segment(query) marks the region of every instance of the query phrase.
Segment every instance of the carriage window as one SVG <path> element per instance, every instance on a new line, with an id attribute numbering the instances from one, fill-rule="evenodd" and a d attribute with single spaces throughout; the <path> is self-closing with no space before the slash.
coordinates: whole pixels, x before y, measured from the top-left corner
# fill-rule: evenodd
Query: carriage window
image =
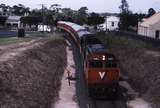
<path id="1" fill-rule="evenodd" d="M 91 60 L 93 61 L 89 61 L 89 67 L 92 68 L 102 68 L 103 66 L 103 62 L 99 60 Z"/>

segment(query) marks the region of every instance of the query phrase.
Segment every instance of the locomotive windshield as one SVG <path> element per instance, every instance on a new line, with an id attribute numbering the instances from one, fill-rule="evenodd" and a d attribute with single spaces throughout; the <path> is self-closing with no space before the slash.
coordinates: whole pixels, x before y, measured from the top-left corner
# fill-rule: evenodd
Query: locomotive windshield
<path id="1" fill-rule="evenodd" d="M 109 61 L 105 62 L 105 66 L 106 68 L 110 68 L 117 67 L 117 64 L 115 60 L 107 60 Z"/>
<path id="2" fill-rule="evenodd" d="M 103 66 L 103 61 L 101 60 L 93 60 L 89 61 L 89 64 L 90 68 L 102 68 Z"/>
<path id="3" fill-rule="evenodd" d="M 90 61 L 89 62 L 89 67 L 92 68 L 113 68 L 117 67 L 117 64 L 115 60 L 106 60 L 108 61 L 104 60 L 106 61 L 100 60 L 92 60 Z"/>

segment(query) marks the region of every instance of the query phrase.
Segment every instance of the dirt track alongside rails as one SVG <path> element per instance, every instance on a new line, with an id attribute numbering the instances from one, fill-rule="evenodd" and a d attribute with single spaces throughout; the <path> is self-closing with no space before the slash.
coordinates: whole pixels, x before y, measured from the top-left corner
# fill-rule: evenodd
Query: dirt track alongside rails
<path id="1" fill-rule="evenodd" d="M 0 47 L 0 102 L 0 108 L 50 108 L 51 102 L 52 102 L 56 99 L 60 85 L 60 81 L 63 74 L 66 63 L 66 59 L 65 44 L 63 40 L 56 40 L 50 39 L 44 38 L 46 39 L 37 39 L 29 42 L 16 44 Z"/>

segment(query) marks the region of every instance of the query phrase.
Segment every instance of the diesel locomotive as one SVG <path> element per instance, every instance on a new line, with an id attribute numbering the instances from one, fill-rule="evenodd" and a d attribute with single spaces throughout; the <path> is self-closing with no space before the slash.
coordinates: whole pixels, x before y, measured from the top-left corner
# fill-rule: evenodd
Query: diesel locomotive
<path id="1" fill-rule="evenodd" d="M 118 66 L 118 61 L 114 55 L 107 52 L 107 45 L 103 44 L 100 40 L 96 38 L 95 34 L 90 32 L 83 27 L 74 23 L 63 21 L 59 21 L 57 25 L 59 25 L 57 27 L 66 31 L 69 33 L 70 33 L 71 38 L 77 43 L 78 48 L 79 48 L 82 55 L 84 71 L 85 78 L 88 92 L 89 96 L 94 97 L 98 97 L 96 96 L 102 97 L 110 95 L 116 94 L 118 89 L 118 84 L 120 76 L 120 70 Z"/>

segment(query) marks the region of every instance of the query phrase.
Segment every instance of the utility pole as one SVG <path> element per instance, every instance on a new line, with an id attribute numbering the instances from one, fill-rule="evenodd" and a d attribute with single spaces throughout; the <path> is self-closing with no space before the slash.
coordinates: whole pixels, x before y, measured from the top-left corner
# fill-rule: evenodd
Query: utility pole
<path id="1" fill-rule="evenodd" d="M 42 12 L 43 24 L 43 33 L 44 31 L 44 24 L 45 20 L 44 11 L 44 4 L 42 4 Z"/>
<path id="2" fill-rule="evenodd" d="M 44 8 L 44 4 L 40 4 L 42 7 L 42 25 L 43 31 L 44 33 L 44 29 L 45 17 Z"/>

